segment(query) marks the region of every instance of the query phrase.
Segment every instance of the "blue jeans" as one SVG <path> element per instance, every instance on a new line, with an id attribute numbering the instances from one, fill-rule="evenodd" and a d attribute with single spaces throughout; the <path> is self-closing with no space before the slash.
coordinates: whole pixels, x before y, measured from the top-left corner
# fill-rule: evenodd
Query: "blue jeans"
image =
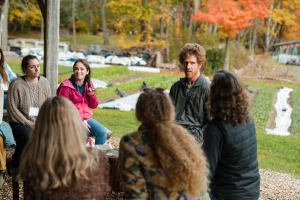
<path id="1" fill-rule="evenodd" d="M 95 137 L 95 143 L 96 145 L 100 144 L 101 145 L 105 143 L 106 141 L 107 135 L 107 131 L 104 126 L 97 121 L 91 118 L 86 122 L 89 124 L 90 128 L 90 132 L 89 136 Z"/>

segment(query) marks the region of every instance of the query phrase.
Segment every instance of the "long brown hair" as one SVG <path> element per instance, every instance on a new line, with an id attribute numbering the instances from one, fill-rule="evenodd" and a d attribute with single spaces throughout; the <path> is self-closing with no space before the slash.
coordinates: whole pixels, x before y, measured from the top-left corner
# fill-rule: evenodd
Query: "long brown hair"
<path id="1" fill-rule="evenodd" d="M 74 73 L 74 68 L 77 63 L 82 63 L 89 72 L 85 77 L 84 81 L 88 83 L 88 87 L 91 87 L 91 83 L 90 85 L 91 79 L 91 69 L 87 60 L 85 59 L 77 59 L 73 65 L 73 71 Z M 75 78 L 73 73 L 71 76 L 73 78 Z"/>
<path id="2" fill-rule="evenodd" d="M 8 82 L 9 82 L 7 74 L 5 70 L 5 61 L 3 52 L 1 48 L 0 49 L 1 58 L 0 63 L 0 73 L 2 77 L 4 85 L 5 84 Z"/>
<path id="3" fill-rule="evenodd" d="M 202 190 L 206 190 L 208 186 L 208 181 L 207 177 L 208 173 L 206 159 L 201 148 L 192 135 L 185 129 L 181 126 L 175 123 L 174 119 L 175 115 L 175 110 L 172 101 L 164 92 L 156 90 L 151 90 L 147 89 L 141 94 L 136 105 L 136 117 L 142 124 L 140 128 L 144 128 L 149 130 L 150 146 L 158 159 L 162 167 L 169 177 L 174 189 L 178 191 L 184 190 L 190 194 L 197 194 Z"/>
<path id="4" fill-rule="evenodd" d="M 93 171 L 97 167 L 99 160 L 98 154 L 96 148 L 87 148 L 85 144 L 86 139 L 85 130 L 77 110 L 72 102 L 67 98 L 59 96 L 55 96 L 47 99 L 43 104 L 40 110 L 33 130 L 29 140 L 23 152 L 20 164 L 19 173 L 19 177 L 35 190 L 40 191 L 44 191 L 62 187 L 68 188 L 76 186 L 81 180 L 88 180 Z"/>
<path id="5" fill-rule="evenodd" d="M 208 112 L 209 118 L 213 119 L 218 118 L 223 122 L 231 122 L 237 125 L 243 123 L 245 123 L 250 120 L 249 107 L 249 103 L 247 95 L 244 88 L 245 88 L 243 84 L 236 75 L 229 71 L 225 70 L 218 70 L 214 75 L 211 85 L 210 89 L 208 103 L 207 101 L 206 105 Z"/>

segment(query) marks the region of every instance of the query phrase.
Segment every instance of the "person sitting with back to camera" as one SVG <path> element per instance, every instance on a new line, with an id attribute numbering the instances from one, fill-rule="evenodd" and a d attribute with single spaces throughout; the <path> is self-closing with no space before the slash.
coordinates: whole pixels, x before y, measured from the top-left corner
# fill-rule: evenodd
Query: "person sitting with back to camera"
<path id="1" fill-rule="evenodd" d="M 139 96 L 136 106 L 136 118 L 142 123 L 136 132 L 123 136 L 120 142 L 119 155 L 121 175 L 125 192 L 124 197 L 127 199 L 209 199 L 208 190 L 208 171 L 206 159 L 202 150 L 193 136 L 185 129 L 174 121 L 175 113 L 174 107 L 170 98 L 160 89 L 155 90 L 146 88 L 143 93 Z"/>
<path id="2" fill-rule="evenodd" d="M 65 97 L 57 96 L 49 98 L 45 101 L 41 108 L 40 113 L 37 118 L 35 127 L 22 155 L 19 172 L 19 177 L 24 183 L 24 200 L 58 200 L 78 199 L 83 200 L 104 200 L 111 189 L 109 185 L 109 162 L 105 152 L 91 147 L 86 147 L 86 137 L 85 128 L 77 111 L 73 103 Z"/>
<path id="3" fill-rule="evenodd" d="M 206 154 L 210 166 L 211 192 L 211 200 L 226 200 L 230 199 L 245 200 L 255 200 L 259 199 L 260 193 L 260 177 L 257 156 L 257 147 L 256 130 L 254 121 L 250 114 L 248 97 L 241 81 L 234 74 L 229 71 L 223 70 L 219 70 L 214 74 L 207 104 L 208 113 L 211 120 L 208 124 L 204 132 L 204 143 L 203 148 Z"/>
<path id="4" fill-rule="evenodd" d="M 73 66 L 73 73 L 69 79 L 67 79 L 61 83 L 57 90 L 57 95 L 66 97 L 72 101 L 77 109 L 81 117 L 86 128 L 86 130 L 89 136 L 95 137 L 95 143 L 96 145 L 100 144 L 101 145 L 106 143 L 106 140 L 110 138 L 112 132 L 106 128 L 100 123 L 92 118 L 93 114 L 92 109 L 97 108 L 99 103 L 93 84 L 91 80 L 91 69 L 87 60 L 83 59 L 77 59 Z"/>

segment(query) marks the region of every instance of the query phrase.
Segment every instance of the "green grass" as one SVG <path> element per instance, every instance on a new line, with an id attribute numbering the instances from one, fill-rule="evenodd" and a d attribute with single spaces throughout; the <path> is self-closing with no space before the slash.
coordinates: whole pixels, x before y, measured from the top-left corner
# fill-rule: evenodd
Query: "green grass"
<path id="1" fill-rule="evenodd" d="M 300 137 L 294 135 L 299 135 L 300 130 L 299 121 L 296 116 L 299 116 L 299 90 L 300 86 L 298 84 L 294 84 L 281 82 L 274 82 L 262 81 L 258 82 L 250 81 L 246 81 L 248 85 L 260 91 L 255 100 L 255 104 L 251 110 L 254 118 L 257 130 L 258 154 L 259 166 L 263 169 L 270 169 L 279 172 L 292 174 L 300 177 Z M 293 123 L 291 136 L 283 136 L 269 135 L 265 133 L 265 129 L 267 126 L 271 111 L 274 109 L 274 100 L 276 95 L 278 91 L 278 87 L 283 87 L 281 86 L 292 88 L 297 91 L 293 93 L 294 107 L 294 111 Z"/>
<path id="2" fill-rule="evenodd" d="M 293 102 L 293 106 L 292 119 L 293 119 L 291 127 L 292 127 L 292 131 L 293 135 L 300 136 L 300 89 L 294 89 L 293 93 L 292 91 Z"/>
<path id="3" fill-rule="evenodd" d="M 116 95 L 115 90 L 118 88 L 123 92 L 126 94 L 127 91 L 135 91 L 133 90 L 139 91 L 140 88 L 143 82 L 144 81 L 145 81 L 148 87 L 157 87 L 169 89 L 171 86 L 178 78 L 175 77 L 171 75 L 155 74 L 153 74 L 149 76 L 149 77 L 138 80 L 134 80 L 130 82 L 119 84 L 121 85 L 115 85 L 112 87 L 104 89 L 97 89 L 97 96 L 99 99 L 104 98 L 108 98 L 112 96 Z"/>
<path id="4" fill-rule="evenodd" d="M 113 110 L 97 108 L 98 109 L 94 109 L 94 113 L 93 118 L 97 120 L 103 124 L 104 126 L 113 131 L 113 136 L 116 137 L 121 137 L 125 134 L 130 133 L 137 130 L 139 125 L 141 123 L 137 121 L 135 117 L 135 112 L 131 111 L 127 112 L 128 111 Z"/>
<path id="5" fill-rule="evenodd" d="M 137 75 L 145 75 L 149 73 L 141 72 L 130 71 L 128 68 L 129 67 L 119 66 L 111 66 L 113 67 L 101 68 L 93 68 L 92 71 L 92 77 L 98 79 L 108 82 L 115 80 L 119 80 L 121 79 L 133 77 Z"/>
<path id="6" fill-rule="evenodd" d="M 260 168 L 265 169 L 270 169 L 274 171 L 291 174 L 295 175 L 300 177 L 300 147 L 299 142 L 300 144 L 300 138 L 296 136 L 281 136 L 269 135 L 263 132 L 257 132 L 258 150 L 258 156 L 259 164 Z"/>

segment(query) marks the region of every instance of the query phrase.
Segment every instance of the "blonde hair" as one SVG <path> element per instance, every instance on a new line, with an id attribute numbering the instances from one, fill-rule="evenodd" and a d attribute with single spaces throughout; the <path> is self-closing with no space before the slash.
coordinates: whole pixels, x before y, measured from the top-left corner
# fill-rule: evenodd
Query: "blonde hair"
<path id="1" fill-rule="evenodd" d="M 43 104 L 40 110 L 37 118 L 35 127 L 25 148 L 22 155 L 19 170 L 19 177 L 35 190 L 43 191 L 63 187 L 73 187 L 83 180 L 88 180 L 88 178 L 96 167 L 99 160 L 96 148 L 87 148 L 85 144 L 86 137 L 83 124 L 77 110 L 71 101 L 64 97 L 56 96 L 47 99 Z"/>
<path id="2" fill-rule="evenodd" d="M 140 128 L 142 127 L 150 130 L 150 145 L 158 159 L 162 167 L 169 177 L 174 189 L 178 191 L 184 190 L 190 194 L 197 194 L 202 190 L 206 190 L 208 187 L 208 171 L 206 159 L 202 149 L 191 134 L 181 126 L 174 122 L 175 111 L 171 100 L 164 92 L 152 90 L 145 90 L 140 96 L 136 105 L 136 118 L 143 123 Z"/>

